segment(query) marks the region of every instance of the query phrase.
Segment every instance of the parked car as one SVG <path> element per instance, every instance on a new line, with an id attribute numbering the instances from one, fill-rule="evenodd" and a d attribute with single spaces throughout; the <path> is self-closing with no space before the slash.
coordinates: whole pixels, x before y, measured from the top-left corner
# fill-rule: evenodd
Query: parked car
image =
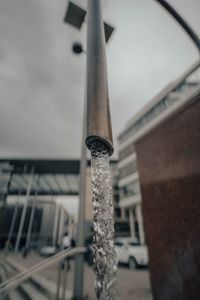
<path id="1" fill-rule="evenodd" d="M 43 256 L 51 256 L 57 253 L 57 248 L 54 246 L 45 246 L 41 248 L 40 251 L 40 255 Z"/>
<path id="2" fill-rule="evenodd" d="M 130 238 L 118 238 L 115 240 L 115 244 L 116 254 L 117 252 L 118 263 L 121 263 L 128 264 L 129 268 L 132 270 L 136 269 L 139 266 L 148 266 L 149 259 L 148 258 L 148 251 L 146 246 L 144 245 L 140 245 L 138 241 L 136 239 Z"/>

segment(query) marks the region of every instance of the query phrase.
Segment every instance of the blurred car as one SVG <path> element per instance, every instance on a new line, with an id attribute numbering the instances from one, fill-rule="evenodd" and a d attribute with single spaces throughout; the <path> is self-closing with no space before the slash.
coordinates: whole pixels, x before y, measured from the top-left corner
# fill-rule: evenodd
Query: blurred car
<path id="1" fill-rule="evenodd" d="M 131 270 L 135 270 L 138 266 L 148 266 L 149 259 L 148 256 L 148 251 L 146 246 L 144 245 L 140 245 L 138 241 L 138 240 L 131 238 L 117 238 L 115 241 L 115 247 L 117 255 L 118 260 L 118 264 L 119 263 L 129 264 L 128 265 Z"/>
<path id="2" fill-rule="evenodd" d="M 41 248 L 40 251 L 40 255 L 43 256 L 51 256 L 57 253 L 57 248 L 54 246 L 45 246 Z"/>

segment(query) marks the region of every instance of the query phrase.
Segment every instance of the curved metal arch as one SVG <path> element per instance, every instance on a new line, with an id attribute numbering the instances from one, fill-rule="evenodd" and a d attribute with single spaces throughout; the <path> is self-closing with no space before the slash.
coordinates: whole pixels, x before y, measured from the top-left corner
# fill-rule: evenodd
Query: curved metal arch
<path id="1" fill-rule="evenodd" d="M 166 1 L 164 0 L 153 0 L 159 3 L 165 9 L 181 26 L 188 35 L 193 42 L 195 44 L 199 51 L 200 51 L 200 39 L 196 33 L 181 15 Z"/>

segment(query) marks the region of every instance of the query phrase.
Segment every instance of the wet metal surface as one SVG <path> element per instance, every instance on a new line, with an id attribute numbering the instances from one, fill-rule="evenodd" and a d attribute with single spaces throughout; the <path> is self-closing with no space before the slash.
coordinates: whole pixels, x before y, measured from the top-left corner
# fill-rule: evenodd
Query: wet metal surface
<path id="1" fill-rule="evenodd" d="M 87 27 L 87 132 L 86 143 L 88 148 L 90 149 L 93 142 L 99 140 L 105 144 L 108 150 L 110 155 L 114 152 L 113 151 L 111 121 L 109 103 L 108 89 L 107 70 L 106 60 L 105 43 L 104 30 L 101 11 L 101 0 L 92 1 L 94 0 L 88 0 Z"/>

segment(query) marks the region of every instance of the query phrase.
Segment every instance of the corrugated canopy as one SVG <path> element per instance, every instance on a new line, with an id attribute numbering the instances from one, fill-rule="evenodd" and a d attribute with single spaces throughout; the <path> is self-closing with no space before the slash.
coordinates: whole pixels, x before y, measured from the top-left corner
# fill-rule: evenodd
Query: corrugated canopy
<path id="1" fill-rule="evenodd" d="M 33 174 L 30 194 L 45 195 L 77 195 L 79 192 L 79 160 L 18 160 L 6 159 L 4 160 L 0 160 L 0 193 L 3 194 L 16 195 L 20 194 L 22 195 L 26 194 L 26 193 L 31 176 L 31 170 Z"/>

